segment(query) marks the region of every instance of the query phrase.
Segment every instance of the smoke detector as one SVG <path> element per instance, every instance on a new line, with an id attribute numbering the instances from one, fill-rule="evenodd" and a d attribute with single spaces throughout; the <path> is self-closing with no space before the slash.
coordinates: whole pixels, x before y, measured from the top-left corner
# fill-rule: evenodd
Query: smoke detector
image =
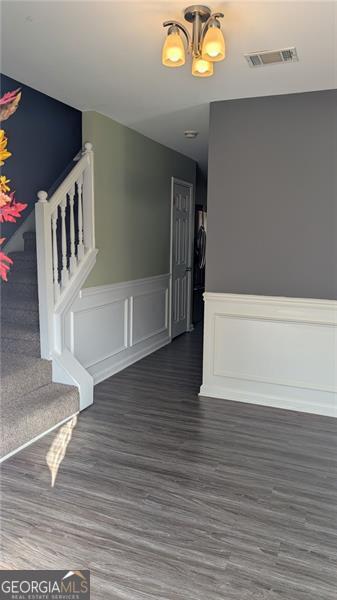
<path id="1" fill-rule="evenodd" d="M 197 137 L 199 132 L 195 130 L 188 130 L 184 131 L 184 136 L 189 139 L 193 139 Z"/>
<path id="2" fill-rule="evenodd" d="M 248 53 L 244 55 L 250 67 L 257 67 L 280 63 L 298 62 L 298 56 L 297 51 L 295 47 L 278 50 L 268 51 L 263 51 Z"/>

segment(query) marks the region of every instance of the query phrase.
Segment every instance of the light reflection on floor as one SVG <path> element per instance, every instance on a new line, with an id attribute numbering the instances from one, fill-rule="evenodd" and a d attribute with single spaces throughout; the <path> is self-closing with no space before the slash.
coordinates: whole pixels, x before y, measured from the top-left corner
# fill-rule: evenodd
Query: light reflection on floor
<path id="1" fill-rule="evenodd" d="M 63 460 L 66 453 L 67 447 L 71 439 L 73 431 L 77 423 L 77 417 L 76 415 L 64 424 L 58 431 L 47 453 L 46 457 L 46 461 L 50 471 L 51 475 L 51 487 L 54 487 L 60 465 Z"/>

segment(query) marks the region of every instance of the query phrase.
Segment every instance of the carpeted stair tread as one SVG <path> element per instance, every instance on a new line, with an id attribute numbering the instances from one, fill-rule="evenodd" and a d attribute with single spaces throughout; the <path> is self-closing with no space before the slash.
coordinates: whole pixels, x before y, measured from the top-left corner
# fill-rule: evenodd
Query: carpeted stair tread
<path id="1" fill-rule="evenodd" d="M 79 394 L 77 388 L 61 384 L 51 383 L 11 401 L 2 402 L 1 437 L 1 444 L 0 449 L 2 457 L 35 438 L 71 415 L 79 411 Z"/>
<path id="2" fill-rule="evenodd" d="M 37 280 L 37 273 L 26 269 L 20 270 L 13 270 L 8 278 L 8 285 L 2 287 L 2 291 L 8 290 L 12 288 L 15 284 L 21 285 L 25 285 L 34 286 L 37 292 L 38 289 Z"/>
<path id="3" fill-rule="evenodd" d="M 38 357 L 40 356 L 40 336 L 38 327 L 26 323 L 21 325 L 17 323 L 5 323 L 1 322 L 1 349 L 4 351 L 14 353 L 23 353 Z"/>
<path id="4" fill-rule="evenodd" d="M 37 260 L 36 251 L 32 250 L 34 251 L 14 251 L 9 254 L 10 258 L 14 261 L 13 269 L 14 267 L 15 269 L 16 263 L 23 263 L 27 264 L 32 263 L 32 265 L 36 265 L 37 264 Z"/>
<path id="5" fill-rule="evenodd" d="M 20 276 L 24 273 L 27 273 L 31 281 L 33 280 L 37 283 L 37 270 L 36 255 L 34 255 L 34 260 L 24 260 L 20 258 L 12 258 L 13 262 L 10 272 L 9 271 L 8 281 L 10 281 L 18 276 Z"/>
<path id="6" fill-rule="evenodd" d="M 1 321 L 1 338 L 9 338 L 18 340 L 23 339 L 29 341 L 33 340 L 40 339 L 39 328 L 31 325 L 29 323 L 22 325 L 15 323 Z"/>
<path id="7" fill-rule="evenodd" d="M 11 297 L 11 302 L 3 301 L 2 304 L 2 311 L 14 309 L 20 310 L 34 311 L 37 315 L 39 310 L 38 305 L 38 300 L 20 295 L 20 296 L 15 295 L 15 293 L 11 294 L 11 290 L 9 289 L 6 294 L 6 298 Z"/>
<path id="8" fill-rule="evenodd" d="M 36 233 L 32 231 L 28 231 L 24 233 L 23 234 L 24 246 L 24 250 L 27 251 L 32 251 L 36 250 Z"/>
<path id="9" fill-rule="evenodd" d="M 29 353 L 36 358 L 40 357 L 40 343 L 39 339 L 35 340 L 29 340 L 25 339 L 19 340 L 12 338 L 2 338 L 2 348 L 6 348 L 8 352 L 16 353 L 21 354 L 25 354 Z"/>
<path id="10" fill-rule="evenodd" d="M 34 231 L 27 231 L 23 233 L 22 236 L 24 240 L 24 241 L 29 240 L 36 240 L 36 232 Z"/>
<path id="11" fill-rule="evenodd" d="M 8 281 L 15 277 L 21 277 L 23 273 L 27 273 L 31 281 L 34 277 L 37 285 L 37 265 L 34 261 L 28 262 L 15 259 L 15 263 L 11 266 L 11 270 L 8 277 Z"/>
<path id="12" fill-rule="evenodd" d="M 16 272 L 11 273 L 11 276 L 7 283 L 1 285 L 1 290 L 2 294 L 9 293 L 16 288 L 14 287 L 19 285 L 22 289 L 26 287 L 33 289 L 37 292 L 38 288 L 37 282 L 37 278 L 36 274 L 33 274 L 26 271 Z"/>
<path id="13" fill-rule="evenodd" d="M 23 326 L 26 322 L 36 327 L 40 326 L 39 325 L 39 313 L 34 309 L 22 308 L 13 306 L 3 307 L 1 313 L 1 320 L 10 323 L 19 323 Z"/>
<path id="14" fill-rule="evenodd" d="M 13 264 L 8 275 L 8 282 L 1 285 L 2 291 L 3 291 L 12 286 L 12 283 L 19 282 L 33 284 L 37 287 L 37 271 L 36 256 L 35 252 L 32 256 L 32 259 L 27 260 L 26 253 L 22 252 L 17 254 L 19 255 L 14 257 L 15 252 L 10 255 L 13 261 Z"/>
<path id="15" fill-rule="evenodd" d="M 38 328 L 39 326 L 39 317 L 38 308 L 36 303 L 31 303 L 29 299 L 21 299 L 13 303 L 4 304 L 2 307 L 1 318 L 2 322 L 15 323 L 23 325 L 27 323 Z"/>
<path id="16" fill-rule="evenodd" d="M 6 351 L 1 353 L 0 357 L 1 363 L 1 386 L 2 402 L 14 399 L 23 394 L 28 393 L 51 382 L 52 374 L 52 365 L 50 361 L 44 360 L 37 357 L 21 354 L 16 354 Z"/>
<path id="17" fill-rule="evenodd" d="M 36 281 L 32 280 L 27 277 L 27 273 L 22 273 L 23 277 L 21 278 L 16 276 L 12 277 L 8 285 L 2 287 L 1 291 L 2 297 L 2 302 L 5 306 L 9 301 L 16 301 L 17 298 L 28 298 L 34 300 L 36 305 L 38 301 L 38 291 Z"/>
<path id="18" fill-rule="evenodd" d="M 2 298 L 1 317 L 1 424 L 0 439 L 1 457 L 21 447 L 75 413 L 79 411 L 79 395 L 77 387 L 52 383 L 52 362 L 40 359 L 40 344 L 37 275 L 37 264 L 34 232 L 27 232 L 23 235 L 25 251 L 10 253 L 14 262 L 10 272 L 6 286 L 1 287 Z"/>

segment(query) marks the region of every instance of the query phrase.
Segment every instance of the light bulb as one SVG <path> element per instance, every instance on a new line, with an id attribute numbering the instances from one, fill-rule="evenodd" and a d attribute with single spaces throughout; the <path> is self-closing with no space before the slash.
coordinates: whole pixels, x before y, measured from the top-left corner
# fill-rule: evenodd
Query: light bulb
<path id="1" fill-rule="evenodd" d="M 177 67 L 181 66 L 185 64 L 185 51 L 183 42 L 178 31 L 172 31 L 174 32 L 169 32 L 165 40 L 162 53 L 162 62 L 164 66 L 171 67 Z"/>
<path id="2" fill-rule="evenodd" d="M 215 62 L 223 60 L 225 57 L 225 43 L 223 35 L 220 28 L 216 26 L 210 26 L 205 35 L 202 45 L 202 57 L 210 61 Z"/>
<path id="3" fill-rule="evenodd" d="M 201 57 L 197 57 L 199 58 L 193 58 L 192 69 L 192 74 L 197 77 L 208 77 L 212 75 L 213 75 L 213 63 Z"/>

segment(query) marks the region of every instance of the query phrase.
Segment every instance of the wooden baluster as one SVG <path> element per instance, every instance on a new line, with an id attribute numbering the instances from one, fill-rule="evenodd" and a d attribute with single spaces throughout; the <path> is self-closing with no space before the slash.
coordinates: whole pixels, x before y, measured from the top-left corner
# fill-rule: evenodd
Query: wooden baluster
<path id="1" fill-rule="evenodd" d="M 52 215 L 52 233 L 53 261 L 53 278 L 54 296 L 54 300 L 55 304 L 58 300 L 60 295 L 60 289 L 58 269 L 58 261 L 57 238 L 57 232 L 58 210 L 58 206 Z"/>
<path id="2" fill-rule="evenodd" d="M 83 175 L 77 180 L 78 204 L 78 240 L 77 257 L 79 261 L 83 259 L 84 255 L 83 232 L 83 208 L 82 204 L 83 182 Z"/>
<path id="3" fill-rule="evenodd" d="M 62 288 L 66 287 L 69 280 L 69 274 L 67 266 L 67 247 L 66 224 L 66 214 L 67 198 L 66 194 L 64 198 L 60 203 L 61 211 L 61 222 L 62 252 L 62 265 L 61 278 Z"/>
<path id="4" fill-rule="evenodd" d="M 75 273 L 77 264 L 76 254 L 75 241 L 75 232 L 74 209 L 74 204 L 75 186 L 73 186 L 69 192 L 70 214 L 70 254 L 71 252 L 70 259 L 70 272 L 72 276 Z"/>

